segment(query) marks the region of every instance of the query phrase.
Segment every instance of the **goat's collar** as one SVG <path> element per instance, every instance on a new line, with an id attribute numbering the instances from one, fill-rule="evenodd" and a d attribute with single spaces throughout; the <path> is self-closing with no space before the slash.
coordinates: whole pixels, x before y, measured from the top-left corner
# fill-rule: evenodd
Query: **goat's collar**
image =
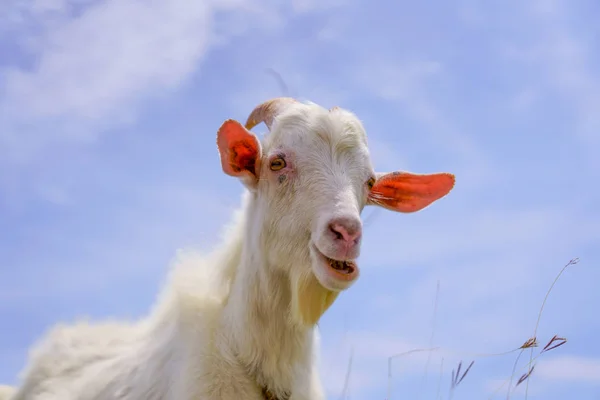
<path id="1" fill-rule="evenodd" d="M 278 397 L 271 393 L 269 389 L 267 387 L 263 387 L 262 391 L 263 397 L 266 400 L 288 400 L 289 398 L 289 396 L 287 395 L 283 397 Z"/>

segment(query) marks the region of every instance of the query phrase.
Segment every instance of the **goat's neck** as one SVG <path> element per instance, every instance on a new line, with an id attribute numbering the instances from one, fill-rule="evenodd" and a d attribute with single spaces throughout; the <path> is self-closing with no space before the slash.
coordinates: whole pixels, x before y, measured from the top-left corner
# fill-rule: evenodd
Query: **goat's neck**
<path id="1" fill-rule="evenodd" d="M 231 293 L 225 308 L 223 324 L 231 339 L 231 347 L 238 360 L 255 373 L 260 384 L 268 384 L 269 378 L 280 373 L 281 369 L 287 369 L 295 367 L 285 363 L 301 361 L 312 342 L 312 328 L 294 323 L 290 317 L 291 298 L 289 278 L 282 272 L 263 266 L 252 265 L 254 257 L 244 257 L 232 284 Z"/>
<path id="2" fill-rule="evenodd" d="M 250 373 L 260 386 L 266 386 L 280 392 L 290 391 L 292 378 L 309 363 L 312 356 L 313 335 L 312 326 L 295 322 L 291 315 L 292 297 L 288 273 L 267 264 L 265 255 L 259 252 L 261 247 L 247 239 L 243 244 L 242 255 L 231 288 L 230 295 L 225 306 L 221 327 L 225 334 L 220 336 L 228 339 L 227 348 Z"/>

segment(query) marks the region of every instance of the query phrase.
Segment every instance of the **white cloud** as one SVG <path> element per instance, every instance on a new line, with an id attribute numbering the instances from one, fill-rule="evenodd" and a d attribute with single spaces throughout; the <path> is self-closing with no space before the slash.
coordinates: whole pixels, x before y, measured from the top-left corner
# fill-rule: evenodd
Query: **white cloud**
<path id="1" fill-rule="evenodd" d="M 383 56 L 366 51 L 348 75 L 346 79 L 355 84 L 358 90 L 384 100 L 397 107 L 398 114 L 404 114 L 418 122 L 423 129 L 420 135 L 426 135 L 421 139 L 425 145 L 443 146 L 445 153 L 452 154 L 469 163 L 469 170 L 481 173 L 485 170 L 487 163 L 480 148 L 472 136 L 461 130 L 455 119 L 447 115 L 443 107 L 439 104 L 439 87 L 450 78 L 449 72 L 445 70 L 444 65 L 439 60 L 423 58 L 412 58 L 400 59 Z"/>
<path id="2" fill-rule="evenodd" d="M 536 33 L 530 39 L 505 43 L 501 47 L 501 54 L 522 66 L 535 70 L 535 78 L 542 84 L 545 91 L 554 91 L 560 96 L 558 100 L 563 108 L 573 111 L 576 118 L 574 131 L 584 140 L 596 143 L 599 137 L 597 133 L 600 128 L 600 117 L 597 111 L 600 107 L 600 75 L 596 72 L 598 67 L 593 64 L 593 40 L 591 35 L 586 36 L 585 31 L 574 25 L 577 20 L 572 14 L 573 9 L 567 6 L 567 2 L 559 0 L 540 0 L 526 4 L 525 15 L 531 26 L 535 27 Z"/>
<path id="3" fill-rule="evenodd" d="M 375 131 L 368 137 L 369 148 L 372 161 L 376 170 L 386 172 L 384 171 L 410 170 L 410 166 L 408 160 L 397 152 L 395 150 L 390 144 L 380 138 L 381 136 Z"/>
<path id="4" fill-rule="evenodd" d="M 60 136 L 78 140 L 89 140 L 96 132 L 96 128 L 131 121 L 140 105 L 149 99 L 166 94 L 176 89 L 194 74 L 203 58 L 211 48 L 248 29 L 252 20 L 264 30 L 277 25 L 275 13 L 262 4 L 244 0 L 191 2 L 182 0 L 167 1 L 105 0 L 86 6 L 77 17 L 68 16 L 72 2 L 21 2 L 21 9 L 10 13 L 12 20 L 20 20 L 13 15 L 19 15 L 26 26 L 20 30 L 16 39 L 26 39 L 35 44 L 30 48 L 36 60 L 35 65 L 27 69 L 15 66 L 6 67 L 0 72 L 6 88 L 0 103 L 0 116 L 5 120 L 0 141 L 16 150 L 29 151 L 40 141 L 52 141 Z M 33 21 L 44 26 L 42 36 L 27 28 Z M 61 24 L 43 24 L 58 14 Z M 220 23 L 233 21 L 238 23 L 224 27 Z M 45 129 L 35 127 L 35 122 L 46 125 Z"/>
<path id="5" fill-rule="evenodd" d="M 505 378 L 491 379 L 486 380 L 485 385 L 486 390 L 491 396 L 494 399 L 506 398 L 506 396 L 509 391 L 509 384 L 511 384 L 510 395 L 512 399 L 517 396 L 525 398 L 524 397 L 527 390 L 528 396 L 540 396 L 548 392 L 548 387 L 540 385 L 532 378 L 529 384 L 529 388 L 527 388 L 525 383 L 515 386 L 521 374 L 517 373 L 515 378 L 511 380 L 509 376 Z"/>
<path id="6" fill-rule="evenodd" d="M 408 60 L 404 62 L 393 62 L 374 55 L 369 62 L 358 66 L 355 72 L 358 82 L 362 84 L 366 91 L 372 91 L 380 97 L 387 100 L 401 100 L 409 104 L 413 103 L 413 111 L 421 118 L 430 118 L 434 113 L 428 106 L 417 101 L 415 105 L 415 100 L 419 100 L 421 96 L 418 95 L 422 86 L 426 80 L 439 76 L 443 70 L 442 66 L 439 62 L 432 60 Z"/>
<path id="7" fill-rule="evenodd" d="M 457 14 L 460 20 L 466 25 L 476 26 L 480 26 L 485 25 L 486 21 L 485 15 L 483 11 L 478 7 L 479 3 L 476 3 L 470 0 L 462 0 L 459 5 L 457 9 Z"/>
<path id="8" fill-rule="evenodd" d="M 0 302 L 11 304 L 28 297 L 73 296 L 110 287 L 111 283 L 149 274 L 163 279 L 177 249 L 207 250 L 219 240 L 222 227 L 239 203 L 239 198 L 221 198 L 218 191 L 209 189 L 197 188 L 161 181 L 154 185 L 142 184 L 129 189 L 127 198 L 136 198 L 135 207 L 119 204 L 109 209 L 110 221 L 95 224 L 94 230 L 85 229 L 85 223 L 78 229 L 69 229 L 62 225 L 32 225 L 36 228 L 28 235 L 28 239 L 39 251 L 17 257 L 21 268 L 7 268 L 6 273 L 12 278 L 7 278 L 6 282 L 14 279 L 18 282 L 10 285 L 0 283 Z M 63 252 L 75 242 L 77 249 L 71 252 Z M 58 201 L 63 201 L 62 193 L 48 195 L 56 196 Z M 113 233 L 107 236 L 103 229 L 108 229 Z M 124 185 L 115 178 L 115 185 Z M 43 254 L 53 254 L 49 258 Z M 91 213 L 97 218 L 102 216 Z"/>
<path id="9" fill-rule="evenodd" d="M 550 381 L 566 383 L 572 383 L 600 385 L 600 359 L 587 357 L 565 355 L 565 356 L 550 357 L 540 359 L 535 369 L 536 377 Z"/>
<path id="10" fill-rule="evenodd" d="M 359 357 L 381 359 L 387 361 L 388 357 L 413 350 L 417 347 L 415 343 L 412 343 L 400 336 L 375 334 L 374 332 L 364 331 L 357 331 L 348 333 L 348 339 L 354 349 L 354 354 Z"/>
<path id="11" fill-rule="evenodd" d="M 512 108 L 519 111 L 526 111 L 535 103 L 538 98 L 538 94 L 535 89 L 529 87 L 523 89 L 517 93 L 513 100 Z"/>
<path id="12" fill-rule="evenodd" d="M 490 252 L 503 253 L 510 248 L 510 255 L 522 250 L 530 253 L 534 247 L 546 246 L 549 240 L 561 241 L 562 232 L 577 226 L 576 241 L 589 234 L 584 221 L 579 221 L 567 212 L 560 209 L 537 208 L 515 210 L 473 209 L 463 213 L 456 213 L 441 220 L 439 216 L 423 212 L 419 215 L 388 215 L 385 222 L 379 221 L 368 235 L 394 238 L 394 242 L 402 244 L 398 251 L 389 252 L 389 242 L 371 241 L 366 237 L 368 245 L 368 262 L 373 265 L 391 267 L 398 265 L 419 265 L 430 262 L 440 263 L 461 256 L 470 255 L 471 259 L 477 259 L 478 255 Z M 414 221 L 407 220 L 414 217 Z"/>
<path id="13" fill-rule="evenodd" d="M 528 371 L 525 363 L 523 368 L 517 369 L 512 380 L 511 396 L 523 396 L 526 392 L 530 396 L 543 396 L 547 397 L 550 392 L 559 385 L 589 385 L 600 386 L 600 359 L 594 358 L 567 355 L 567 356 L 550 357 L 546 358 L 542 356 L 536 364 L 532 375 L 528 378 L 529 386 L 525 383 L 515 386 L 520 376 Z M 493 379 L 487 380 L 485 386 L 489 393 L 500 398 L 508 392 L 509 377 L 505 378 Z"/>
<path id="14" fill-rule="evenodd" d="M 318 11 L 328 11 L 334 8 L 344 5 L 348 1 L 338 0 L 320 0 L 322 1 L 314 0 L 292 0 L 291 2 L 293 11 L 299 14 L 317 10 Z"/>
<path id="15" fill-rule="evenodd" d="M 327 371 L 327 383 L 328 391 L 335 397 L 339 397 L 343 389 L 350 356 L 352 355 L 353 360 L 348 388 L 348 392 L 353 398 L 362 394 L 368 397 L 370 389 L 386 387 L 388 376 L 387 366 L 389 357 L 399 354 L 408 353 L 403 357 L 396 357 L 393 362 L 392 379 L 399 379 L 403 375 L 423 372 L 421 368 L 415 370 L 415 366 L 422 367 L 427 357 L 427 352 L 418 352 L 410 353 L 418 347 L 399 336 L 363 331 L 352 331 L 341 334 L 337 330 L 337 334 L 331 335 L 323 342 L 323 371 Z"/>
<path id="16" fill-rule="evenodd" d="M 269 67 L 259 69 L 255 67 L 251 69 L 245 65 L 244 59 L 248 55 L 242 52 L 233 61 L 242 67 L 241 73 L 246 77 L 251 76 L 251 80 L 245 79 L 239 86 L 236 91 L 227 101 L 234 114 L 245 118 L 250 112 L 249 105 L 256 105 L 270 98 L 282 96 L 289 96 L 294 97 L 302 101 L 307 100 L 318 103 L 324 107 L 330 107 L 346 104 L 350 96 L 347 92 L 331 87 L 320 85 L 321 81 L 307 70 L 301 63 L 310 57 L 303 60 L 297 60 L 298 49 L 294 46 L 288 46 L 284 43 L 274 43 L 267 38 L 265 46 L 271 48 L 272 52 L 262 57 L 261 64 Z"/>

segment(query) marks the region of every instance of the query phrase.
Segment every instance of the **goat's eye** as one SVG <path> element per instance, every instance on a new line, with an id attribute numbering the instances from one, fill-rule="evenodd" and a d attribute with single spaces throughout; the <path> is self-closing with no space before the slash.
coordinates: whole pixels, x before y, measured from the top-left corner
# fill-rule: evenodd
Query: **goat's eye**
<path id="1" fill-rule="evenodd" d="M 367 185 L 370 191 L 372 189 L 376 181 L 374 177 L 372 177 L 367 181 Z"/>
<path id="2" fill-rule="evenodd" d="M 282 169 L 286 166 L 286 163 L 284 159 L 280 157 L 276 157 L 278 158 L 273 159 L 270 164 L 270 169 L 273 171 L 278 171 Z"/>

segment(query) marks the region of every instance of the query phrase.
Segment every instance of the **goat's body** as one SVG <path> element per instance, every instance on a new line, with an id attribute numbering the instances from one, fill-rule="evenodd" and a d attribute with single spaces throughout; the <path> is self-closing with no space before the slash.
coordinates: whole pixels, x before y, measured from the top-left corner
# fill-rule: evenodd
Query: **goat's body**
<path id="1" fill-rule="evenodd" d="M 232 286 L 244 284 L 236 282 L 242 249 L 243 224 L 240 220 L 240 225 L 226 236 L 227 243 L 206 257 L 183 256 L 172 272 L 169 282 L 149 317 L 134 324 L 117 323 L 91 324 L 84 323 L 55 327 L 33 350 L 20 387 L 9 400 L 175 400 L 263 400 L 262 385 L 267 385 L 280 393 L 292 393 L 292 400 L 322 399 L 322 395 L 313 359 L 314 331 L 281 323 L 288 316 L 286 310 L 269 310 L 282 316 L 271 315 L 270 321 L 251 321 L 252 317 L 244 314 L 262 307 L 250 301 L 249 308 L 227 307 L 238 301 L 231 296 L 245 293 L 232 291 Z M 230 324 L 246 323 L 238 335 L 232 335 Z M 289 306 L 288 301 L 275 306 L 285 308 Z M 239 279 L 252 279 L 247 275 Z"/>
<path id="2" fill-rule="evenodd" d="M 0 400 L 5 400 L 9 399 L 11 395 L 15 392 L 15 389 L 12 387 L 4 385 L 0 385 Z"/>

